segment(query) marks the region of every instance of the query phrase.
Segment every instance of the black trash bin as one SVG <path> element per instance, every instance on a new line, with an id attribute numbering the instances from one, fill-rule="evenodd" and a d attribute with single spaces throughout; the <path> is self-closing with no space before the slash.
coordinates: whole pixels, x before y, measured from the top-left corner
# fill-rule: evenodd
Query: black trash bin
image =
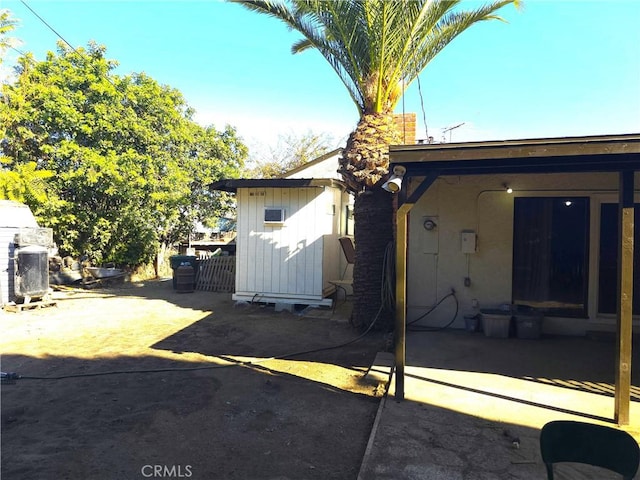
<path id="1" fill-rule="evenodd" d="M 42 297 L 48 293 L 49 286 L 48 265 L 48 252 L 47 248 L 41 246 L 31 245 L 32 246 L 22 247 L 15 251 L 15 280 L 14 287 L 16 297 L 28 299 L 26 303 L 33 297 Z"/>
<path id="2" fill-rule="evenodd" d="M 173 271 L 173 278 L 172 276 L 174 290 L 177 290 L 177 269 L 182 266 L 191 266 L 193 270 L 193 284 L 195 285 L 197 269 L 197 257 L 189 255 L 174 255 L 170 257 L 170 265 Z"/>

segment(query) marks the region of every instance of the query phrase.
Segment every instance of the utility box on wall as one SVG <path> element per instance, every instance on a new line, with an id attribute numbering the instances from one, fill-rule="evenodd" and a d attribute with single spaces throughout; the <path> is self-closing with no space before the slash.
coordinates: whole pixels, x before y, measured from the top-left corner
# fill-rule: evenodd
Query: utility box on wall
<path id="1" fill-rule="evenodd" d="M 477 236 L 475 232 L 471 231 L 463 231 L 461 234 L 461 249 L 462 253 L 468 254 L 477 252 Z"/>

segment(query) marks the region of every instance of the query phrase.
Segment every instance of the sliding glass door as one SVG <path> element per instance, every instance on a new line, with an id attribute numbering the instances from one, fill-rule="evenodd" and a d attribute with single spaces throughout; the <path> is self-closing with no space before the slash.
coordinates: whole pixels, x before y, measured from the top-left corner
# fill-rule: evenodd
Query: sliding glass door
<path id="1" fill-rule="evenodd" d="M 514 200 L 513 281 L 513 303 L 528 305 L 543 309 L 548 316 L 587 317 L 589 234 L 589 199 L 585 197 L 521 197 Z"/>

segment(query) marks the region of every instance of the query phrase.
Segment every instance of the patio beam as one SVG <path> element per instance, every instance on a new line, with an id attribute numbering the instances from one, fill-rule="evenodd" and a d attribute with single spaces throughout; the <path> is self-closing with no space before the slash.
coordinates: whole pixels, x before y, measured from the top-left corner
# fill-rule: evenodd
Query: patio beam
<path id="1" fill-rule="evenodd" d="M 615 404 L 614 419 L 620 425 L 628 425 L 630 421 L 630 405 L 632 330 L 633 280 L 634 224 L 634 170 L 624 170 L 619 173 L 619 226 L 618 263 L 617 267 L 618 275 L 617 298 L 617 329 L 616 362 Z"/>

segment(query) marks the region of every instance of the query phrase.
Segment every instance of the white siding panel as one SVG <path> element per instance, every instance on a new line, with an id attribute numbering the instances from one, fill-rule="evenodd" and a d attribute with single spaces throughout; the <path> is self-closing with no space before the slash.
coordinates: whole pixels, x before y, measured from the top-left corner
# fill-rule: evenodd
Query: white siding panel
<path id="1" fill-rule="evenodd" d="M 324 235 L 323 249 L 322 254 L 322 269 L 323 275 L 321 279 L 321 288 L 327 288 L 330 286 L 328 282 L 332 280 L 339 280 L 346 264 L 338 239 L 342 234 L 341 227 L 343 223 L 343 217 L 346 213 L 345 206 L 349 199 L 347 195 L 342 193 L 339 189 L 329 189 L 324 193 L 332 197 L 332 204 L 335 205 L 335 212 L 329 220 L 331 222 L 330 233 Z M 350 277 L 351 273 L 346 274 Z"/>
<path id="2" fill-rule="evenodd" d="M 262 221 L 264 201 L 264 189 L 239 189 L 237 197 L 238 225 L 237 246 L 236 244 L 238 266 L 236 278 L 237 282 L 236 290 L 246 292 L 258 292 L 256 285 L 256 267 L 260 268 L 264 265 L 256 258 L 261 254 L 258 250 L 258 244 L 256 236 L 256 230 L 258 225 L 258 221 Z"/>
<path id="3" fill-rule="evenodd" d="M 18 228 L 0 228 L 0 306 L 9 302 L 15 300 L 14 287 L 15 266 L 14 265 L 14 239 L 19 230 Z"/>
<path id="4" fill-rule="evenodd" d="M 306 192 L 296 188 L 292 193 L 291 203 L 295 206 L 296 212 L 295 221 L 292 226 L 294 230 L 291 240 L 293 249 L 290 261 L 292 266 L 289 272 L 293 272 L 294 280 L 289 286 L 291 292 L 298 294 L 306 294 L 307 290 L 306 285 L 308 281 L 308 275 L 312 273 L 306 271 L 306 258 L 309 252 L 309 244 L 314 230 L 310 229 L 313 221 L 311 205 L 306 204 Z"/>
<path id="5" fill-rule="evenodd" d="M 304 280 L 298 277 L 300 273 L 298 267 L 299 263 L 304 247 L 301 243 L 305 238 L 300 236 L 300 225 L 301 215 L 299 205 L 299 189 L 292 189 L 287 192 L 289 195 L 289 205 L 291 210 L 291 214 L 287 225 L 288 229 L 286 242 L 288 246 L 287 257 L 285 261 L 286 266 L 287 278 L 286 282 L 283 286 L 283 291 L 293 294 L 302 294 L 304 291 L 298 289 L 298 284 Z"/>
<path id="6" fill-rule="evenodd" d="M 248 250 L 247 246 L 248 234 L 248 221 L 247 217 L 248 201 L 248 193 L 246 189 L 238 189 L 236 196 L 237 229 L 236 242 L 236 291 L 247 291 L 248 270 L 247 266 Z"/>
<path id="7" fill-rule="evenodd" d="M 287 245 L 285 241 L 289 231 L 289 219 L 292 214 L 288 189 L 270 189 L 272 201 L 269 206 L 277 208 L 285 208 L 285 223 L 280 226 L 275 226 L 271 227 L 270 247 L 271 253 L 271 263 L 269 267 L 270 281 L 267 290 L 272 293 L 289 293 L 290 289 L 287 286 L 289 279 L 288 273 L 284 267 L 288 253 Z"/>
<path id="8" fill-rule="evenodd" d="M 324 247 L 327 236 L 334 236 L 337 247 L 337 228 L 340 223 L 336 216 L 340 211 L 341 205 L 332 206 L 341 199 L 337 189 L 305 188 L 265 188 L 261 189 L 238 189 L 238 220 L 236 293 L 244 296 L 267 297 L 312 298 L 321 299 L 325 282 L 335 277 L 334 272 L 326 276 L 323 272 L 325 258 Z M 285 208 L 286 216 L 283 224 L 265 224 L 263 214 L 265 208 Z"/>
<path id="9" fill-rule="evenodd" d="M 325 245 L 324 241 L 327 236 L 333 236 L 337 231 L 335 227 L 336 210 L 334 193 L 336 189 L 325 188 L 321 196 L 315 204 L 315 221 L 316 233 L 313 251 L 313 256 L 307 264 L 308 269 L 313 272 L 312 280 L 313 284 L 311 288 L 315 291 L 323 291 L 324 273 L 324 253 Z"/>
<path id="10" fill-rule="evenodd" d="M 252 264 L 251 281 L 251 290 L 255 292 L 264 292 L 265 278 L 264 280 L 265 270 L 265 255 L 264 238 L 263 234 L 264 230 L 264 207 L 271 206 L 268 197 L 269 192 L 265 189 L 255 191 L 255 196 L 250 200 L 252 209 L 250 241 L 250 249 L 249 253 Z"/>
<path id="11" fill-rule="evenodd" d="M 306 232 L 304 254 L 301 260 L 302 277 L 304 281 L 303 287 L 305 292 L 314 292 L 314 279 L 318 272 L 313 267 L 315 258 L 317 253 L 318 243 L 321 238 L 318 231 L 319 225 L 323 218 L 317 214 L 317 207 L 322 201 L 322 194 L 323 190 L 317 190 L 314 193 L 309 190 L 301 192 L 301 205 L 304 200 L 304 206 L 301 206 L 301 218 L 304 224 L 300 227 Z"/>
<path id="12" fill-rule="evenodd" d="M 250 276 L 250 290 L 254 292 L 264 292 L 264 275 L 265 251 L 263 239 L 264 221 L 264 208 L 267 203 L 266 191 L 258 189 L 253 191 L 254 195 L 250 200 L 251 213 L 250 218 L 249 247 L 249 256 L 250 268 L 249 272 Z"/>

